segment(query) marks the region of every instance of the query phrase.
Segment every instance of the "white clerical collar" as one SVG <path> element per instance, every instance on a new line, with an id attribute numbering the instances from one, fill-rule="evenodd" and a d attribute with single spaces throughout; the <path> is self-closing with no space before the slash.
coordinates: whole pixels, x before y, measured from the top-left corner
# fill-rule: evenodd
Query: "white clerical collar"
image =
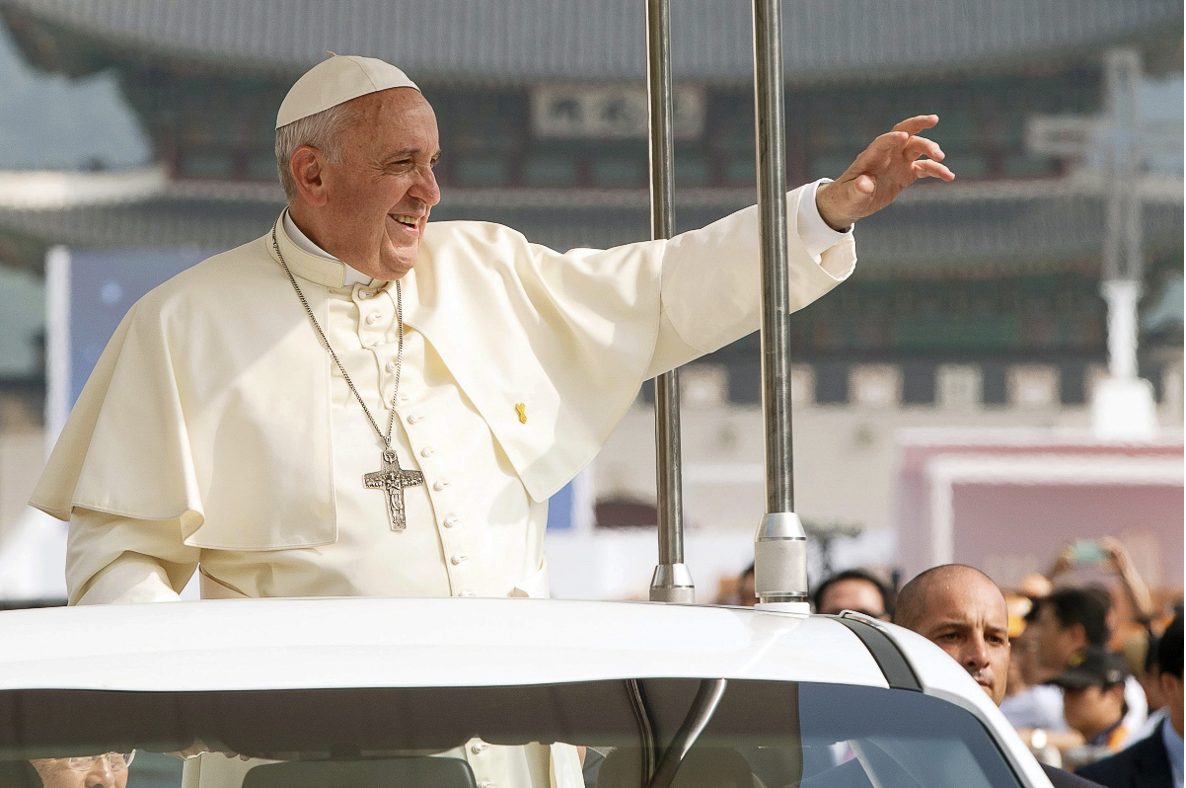
<path id="1" fill-rule="evenodd" d="M 293 243 L 299 248 L 308 253 L 324 259 L 340 263 L 344 266 L 344 285 L 348 287 L 354 284 L 371 285 L 373 279 L 327 253 L 308 238 L 295 223 L 292 219 L 289 211 L 285 210 L 283 214 L 284 229 Z"/>

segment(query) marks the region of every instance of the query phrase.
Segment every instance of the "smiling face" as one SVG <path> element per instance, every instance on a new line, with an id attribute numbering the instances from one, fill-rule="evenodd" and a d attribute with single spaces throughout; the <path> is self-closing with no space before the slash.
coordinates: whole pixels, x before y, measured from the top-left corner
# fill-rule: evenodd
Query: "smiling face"
<path id="1" fill-rule="evenodd" d="M 293 219 L 318 246 L 362 273 L 387 281 L 402 278 L 415 264 L 431 208 L 439 202 L 441 195 L 432 170 L 440 154 L 436 118 L 430 105 L 416 89 L 394 88 L 363 96 L 348 103 L 352 112 L 351 121 L 340 138 L 340 160 L 335 162 L 307 145 L 297 149 L 291 160 L 300 197 L 291 207 Z"/>
<path id="2" fill-rule="evenodd" d="M 975 571 L 954 571 L 928 587 L 917 625 L 911 627 L 943 649 L 963 666 L 996 704 L 1004 698 L 1010 658 L 1007 606 L 1000 590 L 988 579 Z"/>

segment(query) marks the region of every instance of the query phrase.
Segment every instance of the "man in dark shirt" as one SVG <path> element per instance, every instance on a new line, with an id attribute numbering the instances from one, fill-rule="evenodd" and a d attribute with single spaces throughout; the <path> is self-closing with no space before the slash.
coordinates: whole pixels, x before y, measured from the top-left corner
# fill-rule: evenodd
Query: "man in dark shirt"
<path id="1" fill-rule="evenodd" d="M 1158 645 L 1157 658 L 1161 687 L 1166 699 L 1169 714 L 1153 733 L 1113 756 L 1082 768 L 1079 774 L 1111 788 L 1183 788 L 1183 621 L 1180 613 L 1167 629 Z"/>

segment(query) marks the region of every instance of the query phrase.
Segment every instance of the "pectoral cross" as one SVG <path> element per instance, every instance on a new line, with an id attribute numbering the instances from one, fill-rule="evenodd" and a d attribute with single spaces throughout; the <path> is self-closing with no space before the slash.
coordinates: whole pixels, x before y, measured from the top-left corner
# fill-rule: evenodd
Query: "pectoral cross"
<path id="1" fill-rule="evenodd" d="M 423 484 L 423 474 L 418 471 L 401 469 L 396 453 L 388 448 L 382 455 L 382 470 L 364 474 L 364 486 L 369 489 L 383 489 L 387 496 L 387 508 L 392 531 L 401 531 L 406 529 L 406 523 L 403 490 L 407 487 Z"/>

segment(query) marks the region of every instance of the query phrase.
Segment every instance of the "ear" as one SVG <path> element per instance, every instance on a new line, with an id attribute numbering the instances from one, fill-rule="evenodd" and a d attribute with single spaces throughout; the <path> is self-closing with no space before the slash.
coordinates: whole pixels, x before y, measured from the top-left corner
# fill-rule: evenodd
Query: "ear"
<path id="1" fill-rule="evenodd" d="M 301 145 L 292 154 L 289 161 L 289 170 L 298 192 L 303 200 L 314 207 L 322 207 L 327 201 L 327 197 L 322 168 L 323 156 L 319 150 L 308 145 Z"/>

